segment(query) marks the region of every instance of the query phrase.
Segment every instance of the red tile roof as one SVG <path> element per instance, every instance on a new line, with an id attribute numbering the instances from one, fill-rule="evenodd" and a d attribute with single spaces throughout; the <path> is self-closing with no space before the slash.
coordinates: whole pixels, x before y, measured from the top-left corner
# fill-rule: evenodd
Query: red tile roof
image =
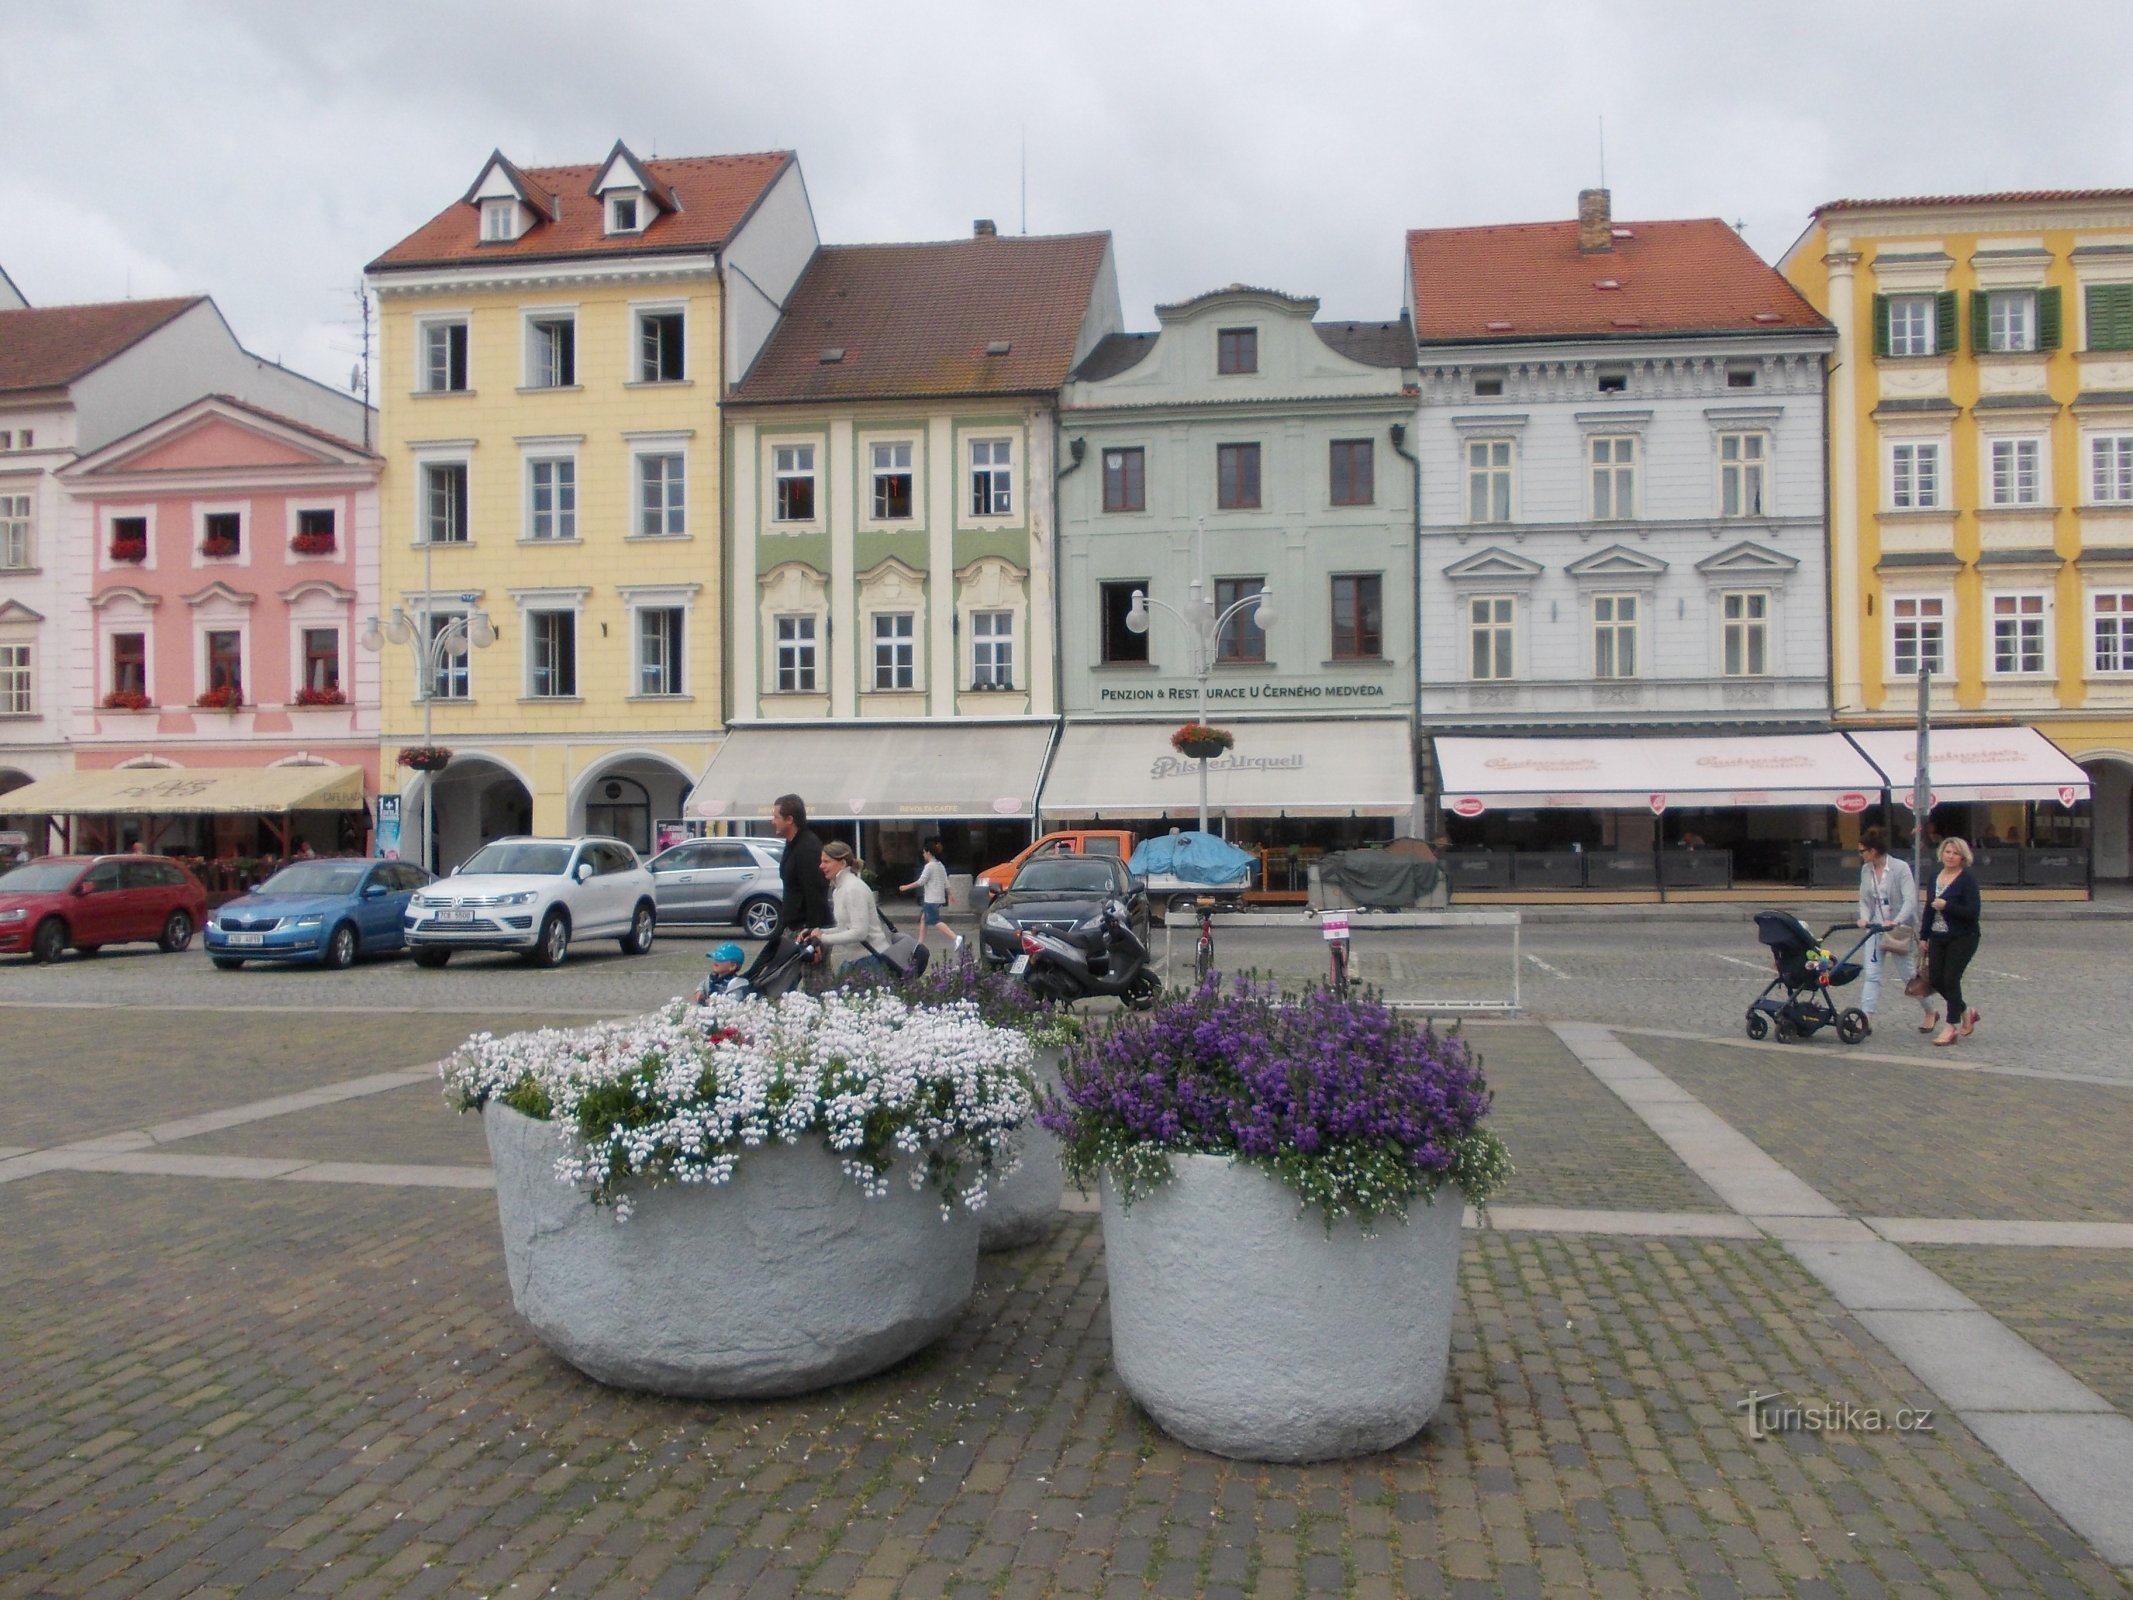
<path id="1" fill-rule="evenodd" d="M 939 243 L 823 247 L 797 286 L 778 329 L 732 397 L 734 403 L 1027 393 L 1057 390 L 1064 384 L 1110 242 L 1108 233 L 1040 237 L 983 237 Z M 988 346 L 1005 342 L 1006 350 L 988 355 Z"/>
<path id="2" fill-rule="evenodd" d="M 63 387 L 106 362 L 189 309 L 206 301 L 204 296 L 75 305 L 0 311 L 0 392 Z"/>
<path id="3" fill-rule="evenodd" d="M 1728 225 L 1715 218 L 1681 221 L 1612 223 L 1611 250 L 1581 252 L 1577 221 L 1412 231 L 1406 236 L 1418 341 L 1422 344 L 1696 333 L 1760 333 L 1829 329 L 1826 320 Z"/>
<path id="4" fill-rule="evenodd" d="M 2029 205 L 2060 202 L 2133 201 L 2133 189 L 2040 190 L 1929 197 L 1910 197 L 1883 199 L 1840 199 L 1816 207 L 1814 215 L 1818 217 L 1836 211 L 2011 205 Z"/>
<path id="5" fill-rule="evenodd" d="M 723 247 L 771 185 L 797 159 L 791 151 L 644 161 L 641 165 L 670 190 L 682 209 L 659 212 L 640 234 L 606 235 L 604 206 L 589 190 L 606 164 L 512 169 L 521 180 L 552 202 L 555 218 L 537 216 L 524 235 L 513 241 L 481 243 L 479 206 L 461 198 L 369 264 L 373 271 L 504 261 L 706 250 Z"/>

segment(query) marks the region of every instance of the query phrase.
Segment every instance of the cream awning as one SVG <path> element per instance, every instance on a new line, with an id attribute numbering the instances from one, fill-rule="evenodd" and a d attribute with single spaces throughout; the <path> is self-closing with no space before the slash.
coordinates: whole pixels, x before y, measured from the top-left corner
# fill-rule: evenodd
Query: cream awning
<path id="1" fill-rule="evenodd" d="M 1055 724 L 1048 720 L 1019 722 L 933 722 L 746 725 L 732 728 L 684 805 L 686 817 L 715 821 L 767 821 L 776 796 L 795 792 L 806 802 L 809 816 L 835 819 L 1030 818 Z"/>
<path id="2" fill-rule="evenodd" d="M 2010 801 L 2055 801 L 2068 808 L 2091 795 L 2089 775 L 2036 728 L 2016 726 L 1997 728 L 1932 728 L 1928 748 L 1929 779 L 1935 803 Z M 1848 736 L 1886 776 L 1897 803 L 1909 805 L 1916 785 L 1916 733 L 1912 728 L 1852 731 Z"/>
<path id="3" fill-rule="evenodd" d="M 1440 736 L 1435 741 L 1444 810 L 1465 817 L 1502 809 L 1665 809 L 1689 807 L 1828 806 L 1851 812 L 1863 810 L 1883 789 L 1882 775 L 1842 735 L 1828 733 L 1751 736 L 1659 736 L 1620 738 L 1488 738 Z"/>
<path id="4" fill-rule="evenodd" d="M 154 814 L 159 816 L 307 811 L 364 811 L 368 804 L 364 771 L 353 766 L 320 765 L 248 768 L 131 768 L 80 770 L 43 779 L 5 794 L 3 804 L 12 815 Z"/>
<path id="5" fill-rule="evenodd" d="M 1207 765 L 1209 811 L 1233 817 L 1314 816 L 1408 816 L 1415 804 L 1411 724 L 1403 719 L 1234 721 L 1226 725 L 1236 738 L 1232 751 Z M 1199 802 L 1199 763 L 1175 753 L 1168 740 L 1178 724 L 1091 720 L 1067 724 L 1043 788 L 1042 807 L 1046 817 L 1136 818 L 1195 815 Z"/>

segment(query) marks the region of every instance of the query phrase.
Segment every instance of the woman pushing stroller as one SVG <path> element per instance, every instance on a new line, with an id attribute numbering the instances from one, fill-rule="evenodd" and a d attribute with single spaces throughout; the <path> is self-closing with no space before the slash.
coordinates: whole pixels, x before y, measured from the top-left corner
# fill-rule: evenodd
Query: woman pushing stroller
<path id="1" fill-rule="evenodd" d="M 1875 1014 L 1884 981 L 1892 982 L 1905 994 L 1918 973 L 1919 902 L 1915 877 L 1908 863 L 1889 854 L 1886 829 L 1875 825 L 1864 830 L 1860 841 L 1859 928 L 1878 925 L 1886 931 L 1873 941 L 1863 977 L 1861 1007 L 1871 1020 Z M 1920 1033 L 1932 1032 L 1939 1018 L 1928 996 L 1916 996 L 1921 1012 Z"/>

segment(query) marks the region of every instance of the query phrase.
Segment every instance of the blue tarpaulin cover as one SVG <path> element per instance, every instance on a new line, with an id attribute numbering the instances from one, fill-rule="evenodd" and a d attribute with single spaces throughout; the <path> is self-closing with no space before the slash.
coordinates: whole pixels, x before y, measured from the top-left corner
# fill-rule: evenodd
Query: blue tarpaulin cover
<path id="1" fill-rule="evenodd" d="M 1194 831 L 1186 831 L 1147 839 L 1136 848 L 1128 864 L 1130 873 L 1144 877 L 1175 877 L 1190 882 L 1217 885 L 1249 883 L 1256 857 L 1214 836 Z"/>

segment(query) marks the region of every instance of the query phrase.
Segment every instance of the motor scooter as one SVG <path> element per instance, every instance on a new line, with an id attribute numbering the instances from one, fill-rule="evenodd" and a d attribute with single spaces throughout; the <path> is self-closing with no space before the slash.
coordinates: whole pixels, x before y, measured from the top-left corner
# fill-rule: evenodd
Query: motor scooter
<path id="1" fill-rule="evenodd" d="M 1095 914 L 1062 935 L 1027 929 L 1021 931 L 1021 952 L 1008 969 L 1040 997 L 1065 1003 L 1101 996 L 1119 997 L 1130 1010 L 1147 1010 L 1155 1004 L 1163 987 L 1149 966 L 1149 951 L 1131 928 L 1124 904 L 1115 899 L 1105 902 Z"/>

